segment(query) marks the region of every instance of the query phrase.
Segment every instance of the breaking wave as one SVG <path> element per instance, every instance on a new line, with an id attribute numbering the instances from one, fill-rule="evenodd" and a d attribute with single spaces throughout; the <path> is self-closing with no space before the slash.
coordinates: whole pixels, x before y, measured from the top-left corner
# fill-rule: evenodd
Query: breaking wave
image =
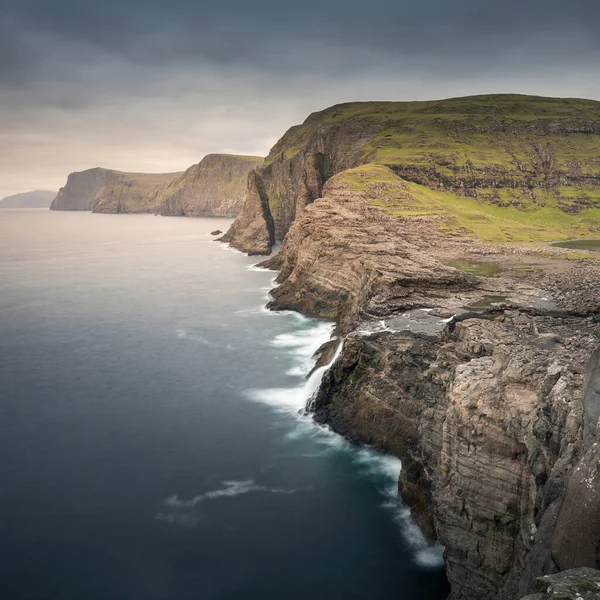
<path id="1" fill-rule="evenodd" d="M 246 394 L 251 400 L 269 405 L 278 411 L 295 417 L 295 427 L 285 435 L 288 439 L 311 438 L 320 449 L 315 456 L 342 453 L 348 456 L 359 473 L 375 481 L 384 499 L 382 506 L 391 512 L 407 544 L 412 550 L 415 563 L 424 568 L 438 568 L 444 565 L 442 545 L 429 543 L 411 518 L 409 509 L 403 504 L 398 491 L 398 481 L 402 464 L 398 458 L 380 453 L 368 447 L 358 448 L 330 429 L 316 423 L 308 412 L 311 402 L 319 388 L 324 375 L 338 359 L 343 349 L 343 341 L 340 341 L 330 362 L 313 370 L 309 377 L 294 387 L 257 389 L 248 390 Z M 334 328 L 332 324 L 313 321 L 295 313 L 298 317 L 299 330 L 277 336 L 270 342 L 273 346 L 288 350 L 295 363 L 286 374 L 305 377 L 314 366 L 316 351 L 331 338 Z"/>

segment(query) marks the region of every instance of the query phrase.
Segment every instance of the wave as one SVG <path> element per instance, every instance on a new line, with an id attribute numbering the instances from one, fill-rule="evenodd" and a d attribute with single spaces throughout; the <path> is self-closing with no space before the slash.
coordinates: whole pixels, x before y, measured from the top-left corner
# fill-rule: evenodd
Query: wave
<path id="1" fill-rule="evenodd" d="M 412 520 L 409 510 L 401 500 L 398 488 L 398 481 L 402 465 L 400 460 L 393 456 L 380 453 L 369 447 L 357 447 L 329 428 L 316 423 L 310 414 L 311 405 L 325 375 L 338 359 L 343 349 L 343 340 L 340 341 L 330 362 L 313 370 L 311 374 L 298 385 L 292 387 L 251 389 L 244 393 L 251 400 L 269 405 L 279 412 L 287 413 L 295 418 L 295 427 L 285 435 L 289 440 L 308 437 L 322 447 L 322 451 L 312 456 L 334 453 L 343 453 L 348 456 L 359 473 L 376 481 L 385 500 L 383 506 L 392 512 L 394 521 L 399 525 L 401 534 L 412 551 L 415 563 L 424 568 L 438 568 L 444 566 L 443 548 L 439 543 L 431 544 Z M 285 374 L 293 376 L 306 376 L 315 365 L 315 352 L 325 343 L 330 340 L 334 330 L 334 324 L 315 321 L 293 311 L 284 311 L 274 314 L 292 314 L 300 327 L 294 332 L 277 335 L 270 344 L 289 353 L 296 363 Z M 359 334 L 366 335 L 382 331 L 392 331 L 396 328 L 381 320 L 371 329 L 364 328 Z M 252 489 L 255 482 L 244 482 Z M 409 318 L 413 315 L 405 314 L 403 318 Z M 424 311 L 427 316 L 429 311 Z"/>

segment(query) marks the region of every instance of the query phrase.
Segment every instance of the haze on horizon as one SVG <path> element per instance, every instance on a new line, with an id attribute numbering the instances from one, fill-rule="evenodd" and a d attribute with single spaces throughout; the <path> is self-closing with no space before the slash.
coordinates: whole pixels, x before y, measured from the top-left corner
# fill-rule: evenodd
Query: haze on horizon
<path id="1" fill-rule="evenodd" d="M 186 0 L 103 0 L 0 0 L 0 196 L 36 189 L 59 189 L 70 172 L 98 166 L 130 171 L 167 172 L 183 170 L 211 151 L 263 155 L 291 125 L 302 122 L 309 113 L 340 102 L 363 100 L 414 100 L 499 92 L 600 99 L 600 4 L 595 0 L 507 0 L 501 4 L 482 0 L 381 0 L 351 4 L 343 0 L 310 0 L 291 4 L 265 0 L 227 0 L 209 4 Z"/>

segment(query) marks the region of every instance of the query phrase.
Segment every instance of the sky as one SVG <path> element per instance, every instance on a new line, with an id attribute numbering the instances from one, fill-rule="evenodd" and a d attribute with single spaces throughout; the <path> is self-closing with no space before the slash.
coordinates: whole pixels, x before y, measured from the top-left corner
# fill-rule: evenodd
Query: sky
<path id="1" fill-rule="evenodd" d="M 289 127 L 303 121 L 310 113 L 337 103 L 361 100 L 415 100 L 500 92 L 600 99 L 600 1 L 594 0 L 371 0 L 359 3 L 352 0 L 222 0 L 210 2 L 199 0 L 0 0 L 0 196 L 35 189 L 59 189 L 70 172 L 98 166 L 137 172 L 169 172 L 183 170 L 211 152 L 265 155 Z"/>

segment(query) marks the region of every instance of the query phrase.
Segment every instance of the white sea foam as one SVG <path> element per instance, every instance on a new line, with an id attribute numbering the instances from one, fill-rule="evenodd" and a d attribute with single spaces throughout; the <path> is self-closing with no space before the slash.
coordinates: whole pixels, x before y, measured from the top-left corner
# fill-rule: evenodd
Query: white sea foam
<path id="1" fill-rule="evenodd" d="M 235 248 L 229 244 L 224 243 L 220 242 L 219 246 L 225 250 L 229 250 L 241 255 L 246 256 L 246 253 L 243 252 Z"/>
<path id="2" fill-rule="evenodd" d="M 420 566 L 430 568 L 439 568 L 444 566 L 444 547 L 438 543 L 432 544 L 426 540 L 421 531 L 411 518 L 410 511 L 406 506 L 394 504 L 388 507 L 394 509 L 395 515 L 394 519 L 399 526 L 404 538 L 414 552 L 414 560 Z"/>
<path id="3" fill-rule="evenodd" d="M 258 492 L 280 494 L 292 494 L 296 492 L 296 489 L 270 488 L 258 484 L 253 480 L 238 481 L 232 480 L 222 482 L 224 487 L 218 489 L 207 491 L 188 500 L 182 500 L 176 495 L 172 495 L 165 499 L 164 504 L 173 508 L 191 508 L 202 502 L 227 497 L 233 497 L 250 493 L 256 493 Z"/>
<path id="4" fill-rule="evenodd" d="M 443 547 L 438 544 L 430 545 L 411 518 L 409 509 L 405 507 L 399 496 L 398 481 L 401 469 L 401 461 L 393 456 L 381 454 L 370 448 L 364 447 L 358 449 L 344 438 L 327 427 L 317 424 L 308 413 L 312 401 L 326 373 L 338 359 L 343 349 L 343 341 L 341 339 L 330 362 L 314 370 L 309 377 L 296 386 L 284 388 L 250 389 L 245 394 L 252 400 L 266 404 L 278 411 L 294 416 L 296 426 L 286 436 L 289 440 L 310 436 L 324 451 L 314 456 L 335 452 L 350 453 L 351 459 L 360 472 L 383 481 L 382 493 L 386 499 L 384 506 L 392 512 L 404 538 L 414 552 L 414 560 L 420 566 L 430 568 L 444 566 Z M 277 335 L 271 344 L 292 354 L 296 364 L 287 371 L 287 375 L 302 376 L 313 368 L 315 352 L 330 339 L 335 327 L 330 323 L 317 323 L 293 311 L 293 316 L 303 328 L 296 332 Z M 382 320 L 373 328 L 377 331 L 391 331 L 390 327 Z M 239 489 L 253 491 L 254 482 L 250 482 Z M 359 334 L 368 335 L 376 331 L 366 329 Z M 290 314 L 287 310 L 276 314 Z"/>

